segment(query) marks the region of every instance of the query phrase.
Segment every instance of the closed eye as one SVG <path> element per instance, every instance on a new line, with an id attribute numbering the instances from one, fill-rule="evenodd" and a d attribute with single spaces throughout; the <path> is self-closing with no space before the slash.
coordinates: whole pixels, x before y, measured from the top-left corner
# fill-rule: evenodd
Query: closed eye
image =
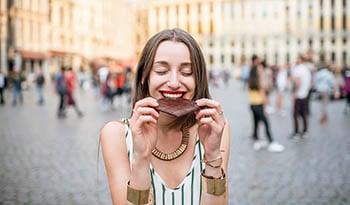
<path id="1" fill-rule="evenodd" d="M 181 74 L 184 76 L 190 76 L 194 73 L 191 71 L 181 71 Z"/>
<path id="2" fill-rule="evenodd" d="M 153 71 L 159 75 L 164 75 L 169 71 L 167 70 L 155 70 Z"/>

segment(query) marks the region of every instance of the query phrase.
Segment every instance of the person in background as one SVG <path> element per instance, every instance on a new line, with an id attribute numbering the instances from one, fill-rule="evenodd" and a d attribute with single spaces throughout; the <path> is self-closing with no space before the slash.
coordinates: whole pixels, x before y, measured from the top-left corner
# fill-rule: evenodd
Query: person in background
<path id="1" fill-rule="evenodd" d="M 65 98 L 67 91 L 67 85 L 65 79 L 65 68 L 62 66 L 60 70 L 61 71 L 56 74 L 55 75 L 55 90 L 59 97 L 59 101 L 57 115 L 58 118 L 65 118 L 66 116 L 65 108 L 66 106 Z"/>
<path id="2" fill-rule="evenodd" d="M 294 131 L 290 137 L 293 139 L 296 139 L 305 137 L 308 131 L 308 96 L 311 85 L 311 73 L 309 69 L 303 64 L 304 60 L 303 56 L 299 55 L 296 61 L 296 66 L 293 67 L 291 71 L 291 79 L 293 86 L 293 93 L 292 93 L 294 104 L 293 118 L 294 126 Z M 301 116 L 303 124 L 303 129 L 299 130 L 299 123 L 298 121 Z"/>
<path id="3" fill-rule="evenodd" d="M 320 97 L 321 99 L 321 106 L 322 104 L 321 110 L 322 114 L 321 115 L 320 123 L 323 124 L 327 123 L 328 119 L 327 109 L 328 105 L 331 95 L 334 91 L 337 92 L 336 89 L 336 83 L 334 75 L 329 69 L 329 66 L 325 65 L 324 65 L 320 67 L 318 72 L 316 73 L 314 81 L 314 86 L 316 91 Z"/>
<path id="4" fill-rule="evenodd" d="M 0 105 L 5 105 L 4 92 L 7 85 L 7 79 L 6 75 L 2 72 L 1 66 L 0 69 Z"/>
<path id="5" fill-rule="evenodd" d="M 73 94 L 75 87 L 76 83 L 76 79 L 75 74 L 72 69 L 72 67 L 69 67 L 67 71 L 65 73 L 65 80 L 67 87 L 66 97 L 67 102 L 67 106 L 73 106 L 78 116 L 78 117 L 82 117 L 83 115 L 82 111 L 79 108 L 77 104 Z"/>
<path id="6" fill-rule="evenodd" d="M 263 65 L 253 65 L 251 69 L 250 74 L 248 81 L 248 93 L 250 105 L 250 109 L 251 109 L 253 117 L 253 123 L 254 125 L 252 137 L 254 142 L 253 147 L 255 150 L 259 150 L 264 147 L 268 146 L 268 151 L 273 152 L 281 152 L 284 150 L 284 146 L 274 141 L 271 134 L 269 123 L 264 110 L 265 105 L 266 101 L 266 91 L 262 85 L 261 78 L 263 74 Z M 260 121 L 264 122 L 266 135 L 268 139 L 268 143 L 265 141 L 259 139 L 258 134 L 258 127 Z"/>
<path id="7" fill-rule="evenodd" d="M 273 71 L 271 67 L 266 64 L 266 60 L 262 60 L 259 66 L 262 66 L 262 74 L 259 75 L 262 77 L 260 77 L 262 85 L 263 86 L 266 93 L 265 98 L 265 107 L 266 113 L 270 114 L 274 113 L 273 105 L 272 107 L 271 104 L 270 95 L 272 91 L 274 86 Z"/>
<path id="8" fill-rule="evenodd" d="M 173 204 L 228 204 L 227 169 L 229 160 L 230 144 L 230 130 L 220 103 L 210 98 L 205 60 L 198 44 L 191 35 L 180 29 L 162 30 L 154 35 L 146 44 L 141 54 L 137 67 L 131 117 L 122 121 L 113 121 L 106 124 L 101 131 L 101 142 L 104 161 L 107 172 L 113 204 L 145 204 L 149 203 L 162 205 Z M 158 105 L 157 98 L 182 98 L 194 101 L 201 109 L 178 118 L 155 110 Z"/>
<path id="9" fill-rule="evenodd" d="M 38 105 L 42 105 L 44 102 L 43 89 L 45 82 L 45 78 L 43 74 L 42 69 L 39 67 L 36 74 L 35 78 L 36 88 L 37 86 L 38 98 Z"/>
<path id="10" fill-rule="evenodd" d="M 308 92 L 306 104 L 306 111 L 305 111 L 307 116 L 311 115 L 310 105 L 310 101 L 312 96 L 312 93 L 315 92 L 314 78 L 317 71 L 317 67 L 315 65 L 313 61 L 313 55 L 311 51 L 308 51 L 303 57 L 303 65 L 308 69 L 310 73 L 311 79 L 310 87 Z"/>
<path id="11" fill-rule="evenodd" d="M 78 79 L 79 87 L 81 90 L 86 90 L 88 87 L 88 82 L 87 84 L 88 76 L 88 75 L 85 70 L 83 66 L 80 66 L 80 68 L 77 77 L 78 75 Z"/>
<path id="12" fill-rule="evenodd" d="M 9 80 L 12 87 L 12 92 L 13 96 L 12 101 L 12 105 L 15 106 L 17 105 L 17 99 L 19 102 L 21 106 L 23 103 L 22 84 L 25 80 L 24 74 L 15 66 L 14 66 L 12 71 L 9 76 Z"/>
<path id="13" fill-rule="evenodd" d="M 284 95 L 287 89 L 288 83 L 288 65 L 285 66 L 279 66 L 278 68 L 278 72 L 276 78 L 277 95 L 276 104 L 276 110 L 279 115 L 284 116 L 286 115 L 286 111 L 284 110 L 283 101 Z"/>
<path id="14" fill-rule="evenodd" d="M 346 98 L 345 108 L 344 110 L 344 114 L 348 114 L 346 113 L 350 112 L 350 67 L 345 66 L 342 71 L 342 74 L 344 81 L 342 88 L 342 91 Z"/>

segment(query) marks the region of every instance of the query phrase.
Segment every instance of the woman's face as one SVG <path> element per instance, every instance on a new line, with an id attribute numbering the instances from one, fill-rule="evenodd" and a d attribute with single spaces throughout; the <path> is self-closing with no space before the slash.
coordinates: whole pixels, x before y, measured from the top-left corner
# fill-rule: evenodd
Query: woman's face
<path id="1" fill-rule="evenodd" d="M 151 71 L 149 79 L 149 90 L 151 97 L 158 99 L 163 98 L 181 98 L 190 99 L 194 96 L 195 84 L 189 50 L 185 44 L 183 43 L 172 41 L 163 41 L 159 46 L 157 50 Z"/>

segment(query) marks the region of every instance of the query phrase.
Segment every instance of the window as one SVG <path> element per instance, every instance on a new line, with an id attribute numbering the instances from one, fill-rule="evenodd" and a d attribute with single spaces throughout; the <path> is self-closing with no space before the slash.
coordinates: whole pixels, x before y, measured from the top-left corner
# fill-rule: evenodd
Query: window
<path id="1" fill-rule="evenodd" d="M 285 8 L 285 12 L 286 16 L 289 16 L 289 6 L 286 6 Z"/>
<path id="2" fill-rule="evenodd" d="M 223 53 L 221 56 L 221 63 L 224 64 L 225 60 L 225 55 Z"/>
<path id="3" fill-rule="evenodd" d="M 201 34 L 202 34 L 201 17 L 201 13 L 202 13 L 201 9 L 201 5 L 199 2 L 198 7 L 198 33 Z"/>
<path id="4" fill-rule="evenodd" d="M 331 19 L 331 28 L 333 32 L 335 29 L 335 18 L 334 14 L 332 14 Z"/>
<path id="5" fill-rule="evenodd" d="M 214 32 L 214 25 L 212 17 L 210 20 L 210 34 L 213 34 Z"/>
<path id="6" fill-rule="evenodd" d="M 235 58 L 234 54 L 231 54 L 231 63 L 234 64 L 235 62 Z"/>
<path id="7" fill-rule="evenodd" d="M 213 64 L 214 63 L 214 59 L 213 55 L 209 55 L 209 60 L 210 64 Z"/>
<path id="8" fill-rule="evenodd" d="M 320 55 L 320 62 L 325 62 L 325 56 L 324 52 L 321 52 Z"/>
<path id="9" fill-rule="evenodd" d="M 347 57 L 347 52 L 345 51 L 343 51 L 342 56 L 342 60 L 344 65 L 348 64 L 347 63 L 346 61 Z"/>
<path id="10" fill-rule="evenodd" d="M 169 8 L 167 5 L 165 8 L 166 23 L 166 27 L 169 27 L 169 23 L 170 25 L 169 21 L 170 17 L 169 19 Z"/>
<path id="11" fill-rule="evenodd" d="M 320 30 L 323 31 L 324 27 L 324 19 L 323 14 L 321 14 L 320 19 Z"/>
<path id="12" fill-rule="evenodd" d="M 311 5 L 309 5 L 308 10 L 308 14 L 309 18 L 312 18 L 313 13 L 313 9 Z"/>
<path id="13" fill-rule="evenodd" d="M 345 32 L 346 28 L 347 21 L 345 20 L 347 20 L 347 16 L 345 12 L 342 16 L 342 28 Z"/>
<path id="14" fill-rule="evenodd" d="M 274 56 L 274 64 L 277 65 L 278 65 L 278 53 L 276 52 Z"/>
<path id="15" fill-rule="evenodd" d="M 332 52 L 331 55 L 331 59 L 332 63 L 334 63 L 336 59 L 336 55 L 335 52 Z"/>
<path id="16" fill-rule="evenodd" d="M 309 48 L 310 46 L 311 48 L 313 44 L 313 40 L 310 38 L 308 41 Z"/>

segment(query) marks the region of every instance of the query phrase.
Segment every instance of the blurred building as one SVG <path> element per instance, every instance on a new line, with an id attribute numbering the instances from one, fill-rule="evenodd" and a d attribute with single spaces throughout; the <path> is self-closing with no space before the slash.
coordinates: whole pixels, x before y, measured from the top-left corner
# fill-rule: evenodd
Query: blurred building
<path id="1" fill-rule="evenodd" d="M 87 67 L 95 60 L 118 61 L 132 58 L 135 52 L 134 21 L 134 11 L 130 5 L 123 0 L 34 0 L 30 1 L 26 0 L 1 0 L 1 30 L 4 26 L 4 32 L 1 32 L 1 39 L 5 39 L 5 49 L 1 50 L 3 54 L 1 60 L 1 65 L 6 68 L 10 69 L 14 66 L 18 66 L 28 72 L 34 71 L 36 67 L 41 66 L 49 73 L 56 71 L 62 66 L 72 66 L 76 71 L 80 66 Z"/>
<path id="2" fill-rule="evenodd" d="M 7 43 L 8 35 L 7 37 L 8 25 L 8 14 L 9 16 L 7 0 L 0 0 L 0 68 L 4 69 L 5 67 L 6 69 L 7 55 Z"/>
<path id="3" fill-rule="evenodd" d="M 177 27 L 187 30 L 200 42 L 210 68 L 220 68 L 233 69 L 239 67 L 243 59 L 249 59 L 254 53 L 266 59 L 269 64 L 277 64 L 294 63 L 297 55 L 301 53 L 311 52 L 315 62 L 325 61 L 340 66 L 350 63 L 350 0 L 176 0 L 163 0 L 161 1 L 150 1 L 148 9 L 148 35 L 151 35 L 163 29 Z"/>

